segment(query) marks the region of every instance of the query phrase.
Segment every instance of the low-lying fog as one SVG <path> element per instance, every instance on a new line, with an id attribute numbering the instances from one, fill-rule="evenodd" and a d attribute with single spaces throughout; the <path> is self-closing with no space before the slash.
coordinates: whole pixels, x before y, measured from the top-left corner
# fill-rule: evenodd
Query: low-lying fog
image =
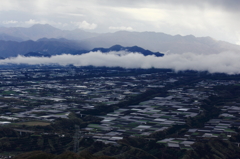
<path id="1" fill-rule="evenodd" d="M 148 56 L 144 56 L 138 53 L 130 53 L 126 54 L 126 52 L 111 52 L 107 54 L 99 52 L 91 52 L 86 54 L 80 55 L 75 55 L 65 54 L 53 56 L 49 58 L 47 57 L 28 57 L 20 56 L 13 58 L 8 58 L 4 60 L 0 60 L 0 64 L 10 64 L 8 63 L 17 64 L 54 64 L 67 65 L 72 64 L 76 66 L 86 66 L 90 65 L 95 66 L 120 67 L 129 68 L 168 68 L 173 69 L 176 71 L 189 70 L 204 71 L 208 71 L 211 73 L 219 73 L 236 74 L 240 73 L 240 54 L 232 52 L 225 52 L 218 54 L 211 54 L 207 55 L 190 53 L 178 54 L 167 54 L 163 57 Z M 124 54 L 121 56 L 116 54 Z"/>

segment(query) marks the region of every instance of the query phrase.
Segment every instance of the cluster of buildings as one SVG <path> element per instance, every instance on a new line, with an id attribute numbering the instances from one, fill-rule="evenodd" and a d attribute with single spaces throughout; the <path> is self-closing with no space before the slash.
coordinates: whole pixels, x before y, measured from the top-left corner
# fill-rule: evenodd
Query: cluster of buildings
<path id="1" fill-rule="evenodd" d="M 186 124 L 186 119 L 190 117 L 194 117 L 200 114 L 202 110 L 199 106 L 200 103 L 196 99 L 201 100 L 206 99 L 212 92 L 203 92 L 192 89 L 185 89 L 187 90 L 179 89 L 169 90 L 169 96 L 165 97 L 154 97 L 153 99 L 139 103 L 139 105 L 132 105 L 127 107 L 127 108 L 115 110 L 114 112 L 101 117 L 103 119 L 100 124 L 91 124 L 86 128 L 82 130 L 91 134 L 96 140 L 101 141 L 107 143 L 115 143 L 116 145 L 116 140 L 120 140 L 125 136 L 136 136 L 134 137 L 143 136 L 147 136 L 155 132 L 159 131 L 163 131 L 169 128 L 174 125 L 182 125 Z"/>
<path id="2" fill-rule="evenodd" d="M 0 124 L 6 124 L 30 120 L 46 121 L 51 122 L 58 118 L 68 118 L 70 112 L 80 113 L 86 110 L 94 110 L 97 106 L 102 105 L 106 106 L 125 101 L 144 92 L 150 88 L 164 89 L 167 84 L 172 84 L 183 77 L 177 76 L 171 76 L 169 72 L 146 73 L 135 75 L 129 75 L 129 70 L 107 69 L 88 69 L 84 68 L 80 69 L 76 69 L 71 67 L 61 68 L 56 67 L 50 68 L 36 68 L 1 69 L 0 70 Z M 130 105 L 126 107 L 117 109 L 115 111 L 99 117 L 103 119 L 100 124 L 90 124 L 85 128 L 81 129 L 82 135 L 86 137 L 91 137 L 98 141 L 106 143 L 117 144 L 117 141 L 122 139 L 126 136 L 148 136 L 155 132 L 164 131 L 175 125 L 185 125 L 188 118 L 194 118 L 202 113 L 201 102 L 212 95 L 218 95 L 212 88 L 219 85 L 239 84 L 238 81 L 203 80 L 190 86 L 186 85 L 172 88 L 167 91 L 167 96 L 161 97 L 154 97 L 137 105 Z M 219 137 L 227 140 L 232 134 L 236 133 L 231 127 L 240 127 L 239 116 L 240 108 L 238 103 L 231 103 L 231 105 L 222 106 L 221 113 L 218 118 L 212 119 L 205 123 L 204 128 L 189 129 L 183 136 L 176 138 L 168 138 L 158 141 L 159 144 L 165 144 L 169 147 L 185 149 L 191 149 L 191 145 L 196 141 L 206 138 Z"/>
<path id="3" fill-rule="evenodd" d="M 187 124 L 186 122 L 188 118 L 193 118 L 203 113 L 203 111 L 200 106 L 202 101 L 213 95 L 217 95 L 217 93 L 212 90 L 213 86 L 235 84 L 239 82 L 229 81 L 203 81 L 196 83 L 192 88 L 179 88 L 168 90 L 168 97 L 154 97 L 153 99 L 139 103 L 139 105 L 131 105 L 126 108 L 117 110 L 104 116 L 99 116 L 103 119 L 100 124 L 91 124 L 86 128 L 82 129 L 82 131 L 91 136 L 98 141 L 101 141 L 105 143 L 117 144 L 117 141 L 126 136 L 148 136 L 155 132 L 167 130 L 169 128 L 174 125 L 182 125 Z M 159 144 L 164 144 L 169 147 L 185 149 L 192 149 L 191 146 L 195 141 L 218 137 L 224 139 L 228 139 L 231 135 L 236 133 L 231 127 L 235 125 L 240 126 L 240 123 L 236 121 L 240 110 L 238 106 L 223 106 L 222 114 L 220 114 L 218 119 L 212 119 L 205 123 L 204 128 L 193 129 L 189 129 L 184 135 L 177 138 L 168 138 L 158 141 Z"/>
<path id="4" fill-rule="evenodd" d="M 194 140 L 190 140 L 187 138 L 167 138 L 159 141 L 157 141 L 157 143 L 166 145 L 167 146 L 173 148 L 177 148 L 190 150 L 193 148 L 191 147 L 195 142 Z"/>
<path id="5" fill-rule="evenodd" d="M 121 73 L 129 73 L 129 70 L 116 70 L 112 69 L 108 70 L 96 68 L 97 69 L 75 69 L 71 67 L 67 67 L 59 68 L 55 67 L 51 68 L 33 68 L 17 68 L 13 69 L 9 68 L 4 68 L 0 69 L 0 107 L 2 108 L 0 111 L 0 120 L 3 125 L 14 121 L 36 120 L 53 121 L 57 118 L 68 118 L 68 114 L 71 112 L 76 112 L 80 113 L 86 110 L 94 110 L 99 105 L 109 105 L 116 104 L 129 98 L 145 92 L 149 88 L 159 88 L 164 87 L 165 83 L 174 82 L 175 79 L 173 79 L 166 77 L 166 73 L 142 74 L 135 76 L 122 76 Z M 112 75 L 112 73 L 116 74 L 117 71 L 121 76 Z M 80 78 L 80 76 L 87 76 L 84 78 Z M 105 75 L 106 77 L 100 76 Z"/>

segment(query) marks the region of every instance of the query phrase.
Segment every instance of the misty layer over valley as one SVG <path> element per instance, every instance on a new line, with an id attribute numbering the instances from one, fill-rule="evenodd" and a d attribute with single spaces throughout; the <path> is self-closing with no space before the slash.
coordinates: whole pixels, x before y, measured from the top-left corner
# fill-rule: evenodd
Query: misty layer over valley
<path id="1" fill-rule="evenodd" d="M 145 56 L 139 53 L 122 51 L 116 52 L 112 51 L 108 53 L 103 53 L 99 51 L 95 52 L 90 52 L 85 54 L 79 55 L 75 55 L 67 54 L 57 55 L 49 57 L 31 57 L 19 56 L 12 58 L 8 58 L 0 61 L 0 64 L 4 65 L 7 64 L 27 64 L 34 65 L 39 64 L 39 65 L 43 64 L 45 65 L 52 64 L 67 65 L 72 64 L 76 66 L 90 66 L 88 65 L 97 66 L 115 67 L 132 68 L 168 68 L 172 69 L 176 71 L 190 70 L 201 71 L 207 71 L 211 73 L 219 73 L 236 74 L 240 73 L 240 54 L 232 52 L 225 52 L 217 54 L 210 54 L 208 55 L 191 53 L 175 54 L 167 54 L 162 57 L 157 57 L 154 55 Z"/>

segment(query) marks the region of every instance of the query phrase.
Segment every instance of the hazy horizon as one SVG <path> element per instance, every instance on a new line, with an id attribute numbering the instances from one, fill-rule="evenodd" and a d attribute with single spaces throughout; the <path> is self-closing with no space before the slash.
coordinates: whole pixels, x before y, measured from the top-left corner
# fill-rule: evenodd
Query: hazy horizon
<path id="1" fill-rule="evenodd" d="M 86 1 L 70 0 L 71 1 L 55 0 L 50 1 L 44 0 L 25 0 L 21 1 L 15 0 L 7 1 L 1 0 L 0 12 L 2 16 L 0 16 L 0 26 L 9 27 L 28 27 L 34 24 L 49 24 L 55 27 L 66 30 L 70 30 L 79 28 L 87 31 L 100 33 L 113 32 L 121 30 L 142 32 L 146 31 L 161 32 L 172 35 L 193 35 L 197 37 L 204 37 L 209 36 L 215 39 L 225 41 L 236 44 L 240 44 L 240 32 L 238 28 L 239 24 L 238 18 L 240 14 L 239 5 L 240 7 L 240 1 L 234 0 L 224 1 L 226 0 L 204 0 L 200 1 L 184 0 L 180 1 L 174 0 L 167 1 L 161 0 L 158 1 L 154 0 L 134 0 L 130 2 L 125 0 L 121 1 L 111 0 L 105 0 L 101 1 L 93 0 Z"/>
<path id="2" fill-rule="evenodd" d="M 63 31 L 70 31 L 79 30 L 91 33 L 102 34 L 114 33 L 119 32 L 128 32 L 145 33 L 161 33 L 173 36 L 177 36 L 179 35 L 184 37 L 186 36 L 203 37 L 208 37 L 213 39 L 214 40 L 221 41 L 225 41 L 223 40 L 215 39 L 213 37 L 209 36 L 196 36 L 192 34 L 180 35 L 182 34 L 169 34 L 164 32 L 158 31 L 142 31 L 126 30 L 121 30 L 109 31 L 98 33 L 100 32 L 95 32 L 91 30 L 86 30 L 78 28 L 66 29 L 67 28 L 63 29 L 65 28 L 56 27 L 46 23 L 47 24 L 34 24 L 30 26 L 21 26 L 17 27 L 13 26 L 4 26 L 0 25 L 0 27 L 7 28 L 26 28 L 26 29 L 39 25 L 43 26 L 46 25 L 50 25 L 50 26 Z"/>

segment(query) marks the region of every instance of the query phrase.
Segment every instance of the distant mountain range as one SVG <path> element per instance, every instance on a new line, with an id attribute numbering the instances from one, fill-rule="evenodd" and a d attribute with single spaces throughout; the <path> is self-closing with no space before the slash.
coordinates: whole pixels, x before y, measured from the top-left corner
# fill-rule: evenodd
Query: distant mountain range
<path id="1" fill-rule="evenodd" d="M 90 51 L 93 51 L 91 52 L 101 51 L 103 53 L 107 53 L 113 51 L 117 52 L 122 51 L 130 52 L 137 53 L 135 52 L 143 54 L 144 56 L 155 55 L 156 57 L 160 57 L 164 56 L 164 54 L 157 52 L 152 52 L 148 50 L 146 50 L 142 48 L 137 46 L 129 47 L 124 47 L 120 45 L 115 45 L 109 48 L 96 48 Z"/>
<path id="2" fill-rule="evenodd" d="M 164 54 L 157 52 L 152 52 L 148 50 L 146 50 L 142 48 L 137 46 L 129 47 L 124 47 L 120 45 L 115 45 L 109 48 L 96 48 L 92 50 L 87 51 L 85 50 L 81 50 L 74 52 L 73 52 L 70 54 L 79 55 L 86 54 L 91 52 L 95 52 L 99 51 L 103 53 L 118 52 L 123 51 L 125 52 L 124 56 L 125 55 L 128 53 L 139 53 L 145 56 L 149 56 L 153 55 L 157 57 L 161 57 L 165 55 Z M 46 53 L 34 52 L 29 52 L 25 54 L 24 55 L 24 56 L 29 57 L 50 57 L 52 56 Z M 119 54 L 115 54 L 121 56 L 123 55 L 120 52 Z"/>
<path id="3" fill-rule="evenodd" d="M 80 41 L 83 46 L 89 46 L 85 49 L 92 49 L 98 47 L 109 47 L 113 45 L 118 44 L 124 46 L 137 46 L 153 51 L 158 51 L 164 53 L 175 53 L 180 54 L 188 52 L 191 52 L 199 54 L 214 54 L 223 52 L 227 51 L 231 51 L 240 52 L 240 46 L 232 44 L 227 42 L 219 41 L 213 39 L 209 37 L 196 37 L 192 35 L 185 36 L 177 35 L 174 36 L 162 33 L 148 32 L 138 32 L 118 31 L 120 32 L 112 33 L 102 34 L 96 37 L 95 37 Z"/>
<path id="4" fill-rule="evenodd" d="M 101 34 L 86 32 L 82 30 L 78 29 L 70 31 L 57 29 L 47 24 L 44 25 L 38 24 L 28 28 L 14 27 L 10 28 L 0 27 L 0 57 L 8 57 L 20 55 L 23 55 L 29 52 L 39 52 L 45 54 L 53 55 L 65 53 L 77 54 L 86 53 L 86 51 L 93 50 L 97 48 L 104 52 L 104 48 L 109 48 L 111 51 L 111 47 L 117 44 L 126 48 L 128 47 L 137 46 L 153 52 L 160 52 L 165 54 L 172 53 L 183 54 L 181 53 L 191 52 L 199 54 L 215 54 L 228 51 L 240 52 L 240 46 L 225 42 L 215 40 L 209 37 L 195 37 L 192 35 L 185 36 L 177 35 L 174 36 L 162 33 L 148 32 L 136 32 L 120 31 L 113 33 L 107 33 Z"/>
<path id="5" fill-rule="evenodd" d="M 76 29 L 71 31 L 65 30 L 61 30 L 51 26 L 52 25 L 44 24 L 36 24 L 29 28 L 15 27 L 5 28 L 7 27 L 0 27 L 0 34 L 5 34 L 10 36 L 13 37 L 22 39 L 23 41 L 28 40 L 35 40 L 33 41 L 43 38 L 64 38 L 72 40 L 81 40 L 93 37 L 100 35 L 96 33 L 91 33 L 83 31 L 84 30 Z"/>
<path id="6" fill-rule="evenodd" d="M 55 39 L 57 40 L 44 40 L 34 41 L 30 40 L 21 42 L 11 41 L 6 41 L 0 40 L 0 56 L 3 57 L 14 57 L 18 55 L 23 55 L 29 52 L 41 52 L 41 53 L 53 55 L 65 53 L 70 53 L 75 52 L 78 50 L 82 50 L 82 49 L 81 45 L 76 43 L 76 42 L 68 40 L 64 42 L 64 41 L 59 40 Z"/>
<path id="7" fill-rule="evenodd" d="M 3 33 L 1 34 L 0 35 L 0 40 L 7 41 L 14 41 L 19 42 L 23 41 L 23 39 L 18 37 L 16 37 Z"/>

